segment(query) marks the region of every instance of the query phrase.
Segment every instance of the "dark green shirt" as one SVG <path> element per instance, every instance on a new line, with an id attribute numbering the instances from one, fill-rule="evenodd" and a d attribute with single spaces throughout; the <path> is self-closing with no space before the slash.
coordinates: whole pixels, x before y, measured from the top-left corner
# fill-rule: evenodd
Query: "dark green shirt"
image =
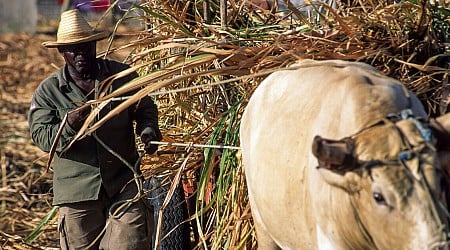
<path id="1" fill-rule="evenodd" d="M 133 179 L 133 172 L 120 160 L 104 148 L 94 136 L 88 136 L 73 143 L 67 151 L 62 151 L 72 140 L 77 132 L 66 123 L 57 145 L 56 153 L 52 164 L 54 173 L 53 180 L 54 205 L 97 199 L 102 186 L 110 198 L 122 189 L 126 183 Z M 74 82 L 68 80 L 66 66 L 46 78 L 38 87 L 33 96 L 28 119 L 32 139 L 36 145 L 44 151 L 49 152 L 64 117 L 67 112 L 86 102 L 87 97 Z M 145 127 L 151 127 L 155 129 L 160 140 L 161 135 L 158 126 L 158 114 L 156 104 L 148 97 L 144 97 L 136 104 L 110 119 L 94 133 L 99 139 L 133 166 L 138 158 L 135 142 L 135 134 L 132 122 L 136 121 L 136 133 L 140 134 Z M 96 79 L 96 84 L 110 76 L 129 68 L 129 66 L 115 61 L 98 59 L 98 66 L 99 72 Z M 115 80 L 108 91 L 109 93 L 136 77 L 136 72 L 125 77 Z M 121 101 L 112 101 L 100 112 L 99 119 L 115 107 L 119 105 Z"/>

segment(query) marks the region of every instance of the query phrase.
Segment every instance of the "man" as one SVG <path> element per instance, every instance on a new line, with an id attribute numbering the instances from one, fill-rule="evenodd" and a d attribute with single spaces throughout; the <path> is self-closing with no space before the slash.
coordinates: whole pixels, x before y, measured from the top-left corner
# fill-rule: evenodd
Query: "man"
<path id="1" fill-rule="evenodd" d="M 53 163 L 53 205 L 59 205 L 59 226 L 61 249 L 149 249 L 153 227 L 153 219 L 143 201 L 139 199 L 135 202 L 126 202 L 137 195 L 138 189 L 134 179 L 132 167 L 139 158 L 135 143 L 135 133 L 141 136 L 141 140 L 146 144 L 146 152 L 151 154 L 157 150 L 157 146 L 148 143 L 153 140 L 158 141 L 162 139 L 158 124 L 157 107 L 149 97 L 143 98 L 135 105 L 116 115 L 96 130 L 94 134 L 74 142 L 67 148 L 81 127 L 90 111 L 90 106 L 78 108 L 83 104 L 96 98 L 102 86 L 101 81 L 130 67 L 115 61 L 96 58 L 96 41 L 106 38 L 106 33 L 93 30 L 77 9 L 62 13 L 57 35 L 57 41 L 44 42 L 43 46 L 50 48 L 57 48 L 65 60 L 65 65 L 42 82 L 34 93 L 29 114 L 30 133 L 33 140 L 43 151 L 49 152 L 61 126 L 63 126 L 57 145 Z M 138 76 L 136 72 L 125 77 L 115 80 L 108 89 L 109 93 Z M 100 111 L 98 119 L 118 105 L 120 101 L 113 101 Z M 67 114 L 67 123 L 62 122 Z M 123 204 L 130 205 L 118 209 Z"/>

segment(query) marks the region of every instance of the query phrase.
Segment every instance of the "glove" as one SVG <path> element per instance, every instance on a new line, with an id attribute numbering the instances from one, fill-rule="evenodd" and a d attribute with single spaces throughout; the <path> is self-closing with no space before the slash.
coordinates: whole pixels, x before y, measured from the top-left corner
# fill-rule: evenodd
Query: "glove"
<path id="1" fill-rule="evenodd" d="M 146 153 L 151 154 L 155 153 L 157 151 L 158 147 L 158 145 L 154 144 L 150 144 L 150 141 L 160 141 L 160 139 L 157 135 L 156 131 L 152 128 L 150 127 L 146 127 L 142 132 L 140 136 L 141 137 L 141 141 L 145 144 L 144 150 L 145 148 Z"/>
<path id="2" fill-rule="evenodd" d="M 77 108 L 68 112 L 67 115 L 68 116 L 67 119 L 68 124 L 75 130 L 78 131 L 82 126 L 84 122 L 90 113 L 91 111 L 91 107 L 92 106 L 88 105 L 80 109 Z"/>

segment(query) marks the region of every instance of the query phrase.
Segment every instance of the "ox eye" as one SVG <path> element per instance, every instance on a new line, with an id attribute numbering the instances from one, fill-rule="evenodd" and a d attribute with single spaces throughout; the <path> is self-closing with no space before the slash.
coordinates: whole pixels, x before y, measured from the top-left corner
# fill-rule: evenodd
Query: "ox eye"
<path id="1" fill-rule="evenodd" d="M 373 192 L 373 197 L 375 201 L 378 205 L 387 205 L 387 203 L 384 197 L 381 193 L 377 192 Z"/>

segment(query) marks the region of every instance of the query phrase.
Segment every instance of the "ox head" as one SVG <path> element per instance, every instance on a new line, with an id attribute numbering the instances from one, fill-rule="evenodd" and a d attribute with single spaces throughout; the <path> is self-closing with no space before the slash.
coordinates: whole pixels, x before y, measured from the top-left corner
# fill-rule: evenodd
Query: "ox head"
<path id="1" fill-rule="evenodd" d="M 448 240 L 446 199 L 448 199 L 448 174 L 441 168 L 449 166 L 443 161 L 450 159 L 449 154 L 442 154 L 439 147 L 445 143 L 438 143 L 443 139 L 448 145 L 450 141 L 438 133 L 435 125 L 430 126 L 413 117 L 397 120 L 387 119 L 367 128 L 352 136 L 341 140 L 330 140 L 315 136 L 313 143 L 313 152 L 319 163 L 318 169 L 323 179 L 330 185 L 341 188 L 347 192 L 365 240 L 369 243 L 370 247 L 376 249 L 447 249 Z M 434 137 L 430 137 L 427 133 L 434 131 Z M 439 131 L 450 131 L 441 126 Z M 448 121 L 450 130 L 450 115 Z"/>

